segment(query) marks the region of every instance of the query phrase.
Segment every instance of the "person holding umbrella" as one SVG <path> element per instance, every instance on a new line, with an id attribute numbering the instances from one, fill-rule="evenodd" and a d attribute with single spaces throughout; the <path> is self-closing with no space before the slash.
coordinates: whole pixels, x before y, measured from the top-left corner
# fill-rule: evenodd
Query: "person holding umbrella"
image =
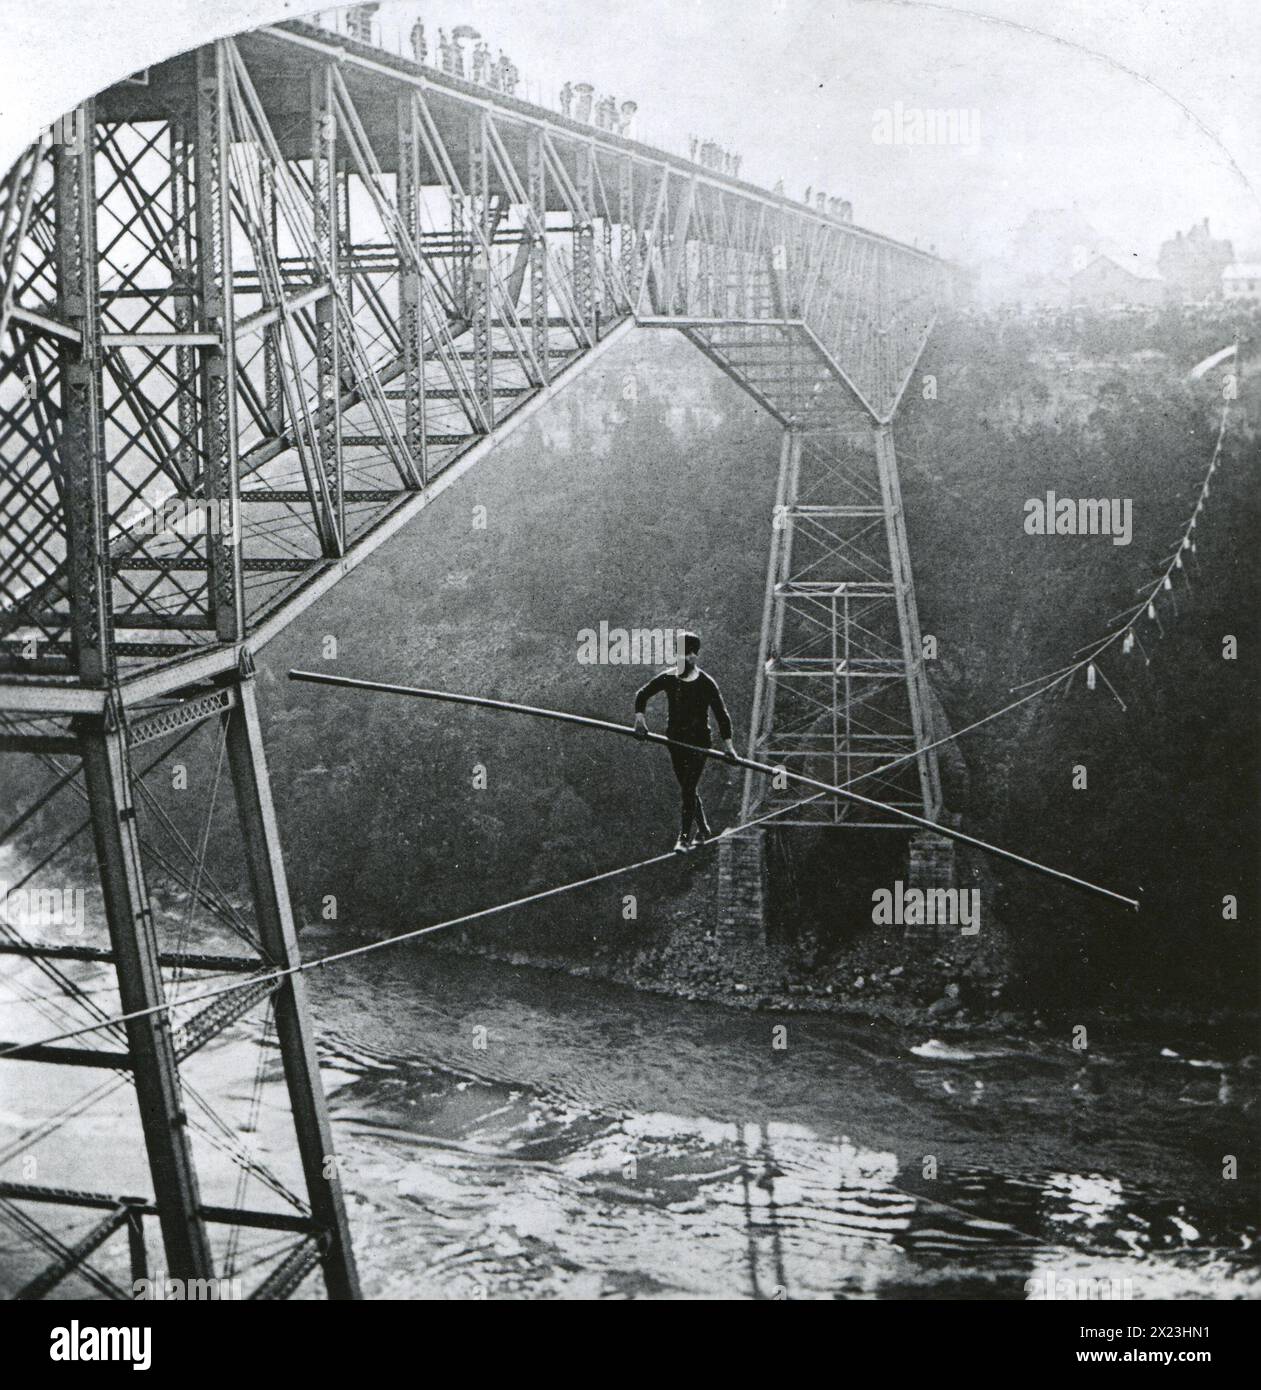
<path id="1" fill-rule="evenodd" d="M 463 78 L 466 74 L 463 45 L 464 40 L 475 42 L 481 38 L 480 33 L 469 25 L 460 25 L 453 30 L 452 37 L 455 62 L 455 74 Z"/>

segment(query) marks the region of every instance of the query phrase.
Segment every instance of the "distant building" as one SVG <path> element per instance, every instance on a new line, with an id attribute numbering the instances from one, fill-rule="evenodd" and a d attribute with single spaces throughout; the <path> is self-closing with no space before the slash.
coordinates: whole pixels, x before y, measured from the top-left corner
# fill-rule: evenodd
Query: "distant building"
<path id="1" fill-rule="evenodd" d="M 1204 218 L 1185 234 L 1181 232 L 1161 245 L 1158 260 L 1159 270 L 1167 285 L 1168 297 L 1184 302 L 1198 302 L 1217 297 L 1222 293 L 1222 273 L 1234 260 L 1233 247 L 1229 241 L 1212 239 L 1208 218 Z"/>
<path id="2" fill-rule="evenodd" d="M 1069 304 L 1102 309 L 1152 306 L 1160 304 L 1165 296 L 1165 283 L 1153 267 L 1143 265 L 1135 260 L 1130 264 L 1122 264 L 1112 255 L 1096 255 L 1086 266 L 1069 276 Z"/>
<path id="3" fill-rule="evenodd" d="M 1032 210 L 1013 232 L 1007 250 L 1008 259 L 1031 277 L 1048 276 L 1066 278 L 1075 270 L 1083 268 L 1101 249 L 1102 238 L 1076 207 Z"/>
<path id="4" fill-rule="evenodd" d="M 1069 280 L 1074 271 L 1084 268 L 1103 249 L 1102 238 L 1075 206 L 1032 210 L 1006 237 L 1003 244 L 981 263 L 978 289 L 987 302 L 1019 307 L 1024 311 L 1065 307 L 1069 298 Z"/>
<path id="5" fill-rule="evenodd" d="M 1227 299 L 1261 302 L 1261 262 L 1238 262 L 1227 266 L 1222 274 L 1221 281 L 1222 292 Z"/>

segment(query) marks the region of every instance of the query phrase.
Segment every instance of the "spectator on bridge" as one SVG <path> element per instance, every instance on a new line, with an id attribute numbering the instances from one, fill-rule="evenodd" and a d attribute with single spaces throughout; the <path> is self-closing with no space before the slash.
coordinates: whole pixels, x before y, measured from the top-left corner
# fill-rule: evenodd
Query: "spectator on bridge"
<path id="1" fill-rule="evenodd" d="M 689 158 L 693 163 L 697 162 L 698 155 L 699 141 L 698 137 L 694 134 L 689 136 Z"/>
<path id="2" fill-rule="evenodd" d="M 482 37 L 472 26 L 463 24 L 456 27 L 452 32 L 452 43 L 455 74 L 463 78 L 466 74 L 465 58 L 463 44 L 466 39 L 475 43 Z"/>
<path id="3" fill-rule="evenodd" d="M 733 167 L 732 172 L 734 177 L 738 178 L 740 175 L 740 170 L 742 162 L 742 156 L 736 153 L 733 157 Z"/>
<path id="4" fill-rule="evenodd" d="M 810 206 L 812 199 L 812 192 L 813 194 L 812 186 L 808 186 L 805 193 L 804 203 L 808 206 Z"/>
<path id="5" fill-rule="evenodd" d="M 443 73 L 453 74 L 455 70 L 454 45 L 449 41 L 444 31 L 439 28 L 438 47 L 440 58 L 440 66 Z"/>
<path id="6" fill-rule="evenodd" d="M 852 204 L 848 201 L 842 200 L 840 206 L 840 217 L 843 222 L 853 222 L 853 209 Z"/>
<path id="7" fill-rule="evenodd" d="M 701 637 L 691 632 L 683 634 L 683 653 L 676 669 L 661 672 L 638 691 L 635 698 L 635 735 L 641 739 L 647 736 L 646 708 L 649 700 L 664 692 L 668 707 L 666 737 L 693 746 L 689 748 L 670 746 L 670 754 L 681 797 L 681 829 L 673 850 L 680 854 L 714 837 L 697 790 L 708 759 L 702 750 L 711 747 L 709 717 L 712 711 L 728 757 L 734 761 L 738 756 L 732 741 L 732 723 L 717 683 L 696 664 Z"/>
<path id="8" fill-rule="evenodd" d="M 628 100 L 621 103 L 618 130 L 621 135 L 628 138 L 633 138 L 637 105 L 636 101 Z"/>
<path id="9" fill-rule="evenodd" d="M 776 183 L 773 190 L 774 194 L 783 197 L 785 189 L 784 181 L 781 177 Z"/>
<path id="10" fill-rule="evenodd" d="M 428 49 L 423 21 L 417 20 L 410 32 L 409 38 L 414 60 L 417 64 L 425 65 L 428 57 Z"/>
<path id="11" fill-rule="evenodd" d="M 566 81 L 560 91 L 559 97 L 561 114 L 566 117 L 570 117 L 572 113 L 574 94 L 574 89 L 570 82 Z"/>
<path id="12" fill-rule="evenodd" d="M 519 70 L 510 58 L 506 63 L 502 81 L 502 88 L 509 96 L 515 96 L 516 90 L 520 80 Z"/>
<path id="13" fill-rule="evenodd" d="M 823 192 L 819 192 L 816 197 L 816 210 L 821 212 L 826 210 L 826 199 L 827 195 Z"/>
<path id="14" fill-rule="evenodd" d="M 483 41 L 478 43 L 473 50 L 471 72 L 472 80 L 479 85 L 486 85 L 491 76 L 490 69 L 490 46 Z M 490 85 L 495 85 L 492 78 Z"/>
<path id="15" fill-rule="evenodd" d="M 575 85 L 576 102 L 575 119 L 584 123 L 591 123 L 592 100 L 594 89 L 591 84 L 583 82 Z"/>
<path id="16" fill-rule="evenodd" d="M 379 7 L 379 3 L 365 3 L 351 6 L 347 11 L 347 30 L 349 37 L 365 44 L 372 44 L 372 20 Z"/>

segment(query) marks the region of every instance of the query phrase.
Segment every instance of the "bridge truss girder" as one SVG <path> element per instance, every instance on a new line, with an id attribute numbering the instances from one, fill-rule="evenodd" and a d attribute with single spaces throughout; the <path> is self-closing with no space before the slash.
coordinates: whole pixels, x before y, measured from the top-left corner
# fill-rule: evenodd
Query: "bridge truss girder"
<path id="1" fill-rule="evenodd" d="M 34 964 L 67 989 L 66 962 L 112 962 L 129 1023 L 105 1036 L 125 1045 L 31 1048 L 25 1061 L 116 1070 L 136 1084 L 153 1183 L 151 1198 L 0 1183 L 0 1199 L 38 1230 L 27 1208 L 55 1205 L 106 1215 L 72 1247 L 43 1232 L 57 1258 L 25 1291 L 41 1295 L 126 1232 L 134 1276 L 146 1269 L 145 1220 L 156 1216 L 172 1277 L 210 1277 L 216 1230 L 267 1230 L 294 1238 L 252 1292 L 283 1297 L 319 1265 L 331 1296 L 354 1297 L 358 1287 L 300 975 L 260 984 L 191 1014 L 169 1008 L 184 973 L 208 969 L 249 974 L 296 965 L 298 954 L 253 694 L 251 654 L 409 521 L 637 321 L 678 327 L 792 431 L 891 418 L 949 282 L 935 258 L 676 158 L 297 23 L 221 42 L 151 68 L 147 85 L 123 84 L 99 95 L 31 146 L 0 184 L 0 753 L 39 757 L 65 788 L 85 798 L 105 897 L 109 947 L 70 949 L 3 929 L 0 952 Z M 306 1190 L 290 1212 L 206 1204 L 188 1134 L 189 1085 L 180 1064 L 253 1009 L 272 1011 Z M 250 884 L 248 921 L 221 889 L 207 890 L 196 846 L 155 844 L 166 825 L 136 761 L 140 745 L 167 748 L 196 728 L 220 729 Z M 230 961 L 169 946 L 154 906 L 153 876 L 172 877 L 251 944 Z"/>

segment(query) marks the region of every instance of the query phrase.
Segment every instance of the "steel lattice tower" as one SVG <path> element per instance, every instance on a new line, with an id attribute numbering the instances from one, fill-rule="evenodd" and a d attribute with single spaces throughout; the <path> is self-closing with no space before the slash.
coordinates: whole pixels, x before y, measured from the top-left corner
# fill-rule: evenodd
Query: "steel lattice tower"
<path id="1" fill-rule="evenodd" d="M 891 432 L 887 426 L 785 433 L 774 514 L 751 734 L 752 757 L 837 784 L 856 783 L 864 793 L 937 821 L 942 806 L 931 711 Z M 816 801 L 776 821 L 788 825 L 858 825 L 897 828 L 897 823 L 846 801 Z M 801 798 L 746 776 L 741 820 Z"/>

